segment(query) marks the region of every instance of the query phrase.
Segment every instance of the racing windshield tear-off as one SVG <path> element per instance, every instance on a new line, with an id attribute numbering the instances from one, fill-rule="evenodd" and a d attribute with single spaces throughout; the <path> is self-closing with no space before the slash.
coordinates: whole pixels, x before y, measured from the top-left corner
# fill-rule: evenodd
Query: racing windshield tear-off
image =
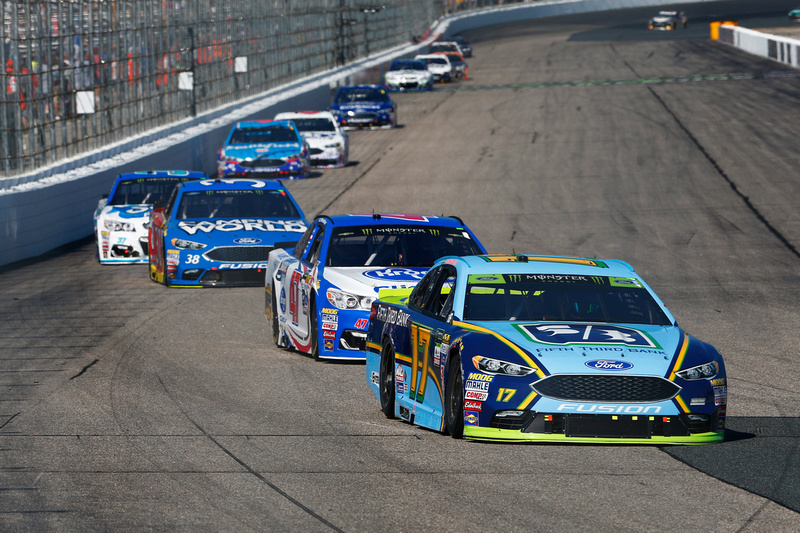
<path id="1" fill-rule="evenodd" d="M 499 274 L 495 275 L 469 275 L 465 304 L 465 320 L 569 321 L 576 322 L 645 324 L 652 325 L 671 325 L 670 321 L 648 291 L 634 278 L 614 278 L 610 277 L 554 274 L 532 274 L 516 275 Z"/>

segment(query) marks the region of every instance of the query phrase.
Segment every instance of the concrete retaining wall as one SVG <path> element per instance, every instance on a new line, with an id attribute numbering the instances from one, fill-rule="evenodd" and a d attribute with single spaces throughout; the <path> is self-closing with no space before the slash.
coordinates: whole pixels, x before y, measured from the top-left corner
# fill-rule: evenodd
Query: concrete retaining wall
<path id="1" fill-rule="evenodd" d="M 719 40 L 736 47 L 750 54 L 767 58 L 800 69 L 800 40 L 768 34 L 749 29 L 736 26 L 723 24 L 719 30 Z"/>

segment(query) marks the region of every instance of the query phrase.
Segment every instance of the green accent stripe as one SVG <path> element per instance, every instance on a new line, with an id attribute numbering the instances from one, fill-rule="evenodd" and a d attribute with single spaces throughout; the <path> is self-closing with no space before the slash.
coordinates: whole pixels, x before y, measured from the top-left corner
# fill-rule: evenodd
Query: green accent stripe
<path id="1" fill-rule="evenodd" d="M 464 426 L 464 437 L 476 440 L 514 442 L 545 442 L 565 444 L 573 443 L 580 444 L 604 444 L 689 445 L 708 444 L 722 441 L 724 437 L 724 431 L 703 433 L 686 436 L 663 437 L 659 436 L 654 436 L 650 438 L 602 438 L 580 437 L 568 437 L 564 435 L 540 433 L 524 433 L 517 430 Z"/>

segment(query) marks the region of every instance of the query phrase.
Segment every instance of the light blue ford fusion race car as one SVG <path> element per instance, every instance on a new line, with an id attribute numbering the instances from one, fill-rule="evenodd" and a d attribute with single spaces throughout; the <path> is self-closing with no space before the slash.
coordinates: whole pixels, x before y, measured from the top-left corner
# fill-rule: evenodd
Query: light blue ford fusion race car
<path id="1" fill-rule="evenodd" d="M 366 379 L 388 418 L 397 417 L 420 426 L 470 439 L 517 442 L 664 444 L 704 444 L 723 440 L 728 399 L 724 361 L 715 348 L 687 334 L 635 270 L 623 261 L 522 255 L 490 256 L 440 258 L 413 291 L 383 291 L 372 306 L 367 336 Z"/>
<path id="2" fill-rule="evenodd" d="M 309 147 L 292 121 L 276 121 L 261 120 L 236 123 L 230 132 L 222 148 L 218 153 L 218 177 L 241 177 L 259 179 L 291 179 L 304 178 L 309 175 Z"/>
<path id="3" fill-rule="evenodd" d="M 261 286 L 264 282 L 269 253 L 276 247 L 292 247 L 307 229 L 307 222 L 299 206 L 281 183 L 273 180 L 233 179 L 209 179 L 200 181 L 182 183 L 175 187 L 166 204 L 156 204 L 152 212 L 149 231 L 150 259 L 150 276 L 153 281 L 176 287 Z"/>
<path id="4" fill-rule="evenodd" d="M 370 127 L 379 127 L 390 128 L 397 125 L 397 104 L 392 100 L 387 92 L 383 87 L 376 85 L 361 85 L 357 86 L 348 86 L 339 88 L 329 109 L 337 119 L 342 127 L 348 129 Z"/>
<path id="5" fill-rule="evenodd" d="M 462 221 L 458 218 L 401 214 L 346 215 L 321 216 L 314 220 L 295 248 L 290 250 L 277 249 L 270 253 L 265 284 L 266 295 L 265 312 L 275 343 L 280 347 L 291 347 L 316 359 L 363 359 L 370 306 L 381 288 L 407 288 L 415 285 L 437 258 L 446 255 L 467 255 L 484 252 L 484 248 Z"/>
<path id="6" fill-rule="evenodd" d="M 175 170 L 154 170 L 121 174 L 116 178 L 109 194 L 99 201 L 94 216 L 98 260 L 102 264 L 126 264 L 147 263 L 149 255 L 148 232 L 150 213 L 154 203 L 166 201 L 176 184 L 184 181 L 209 179 L 203 172 Z"/>

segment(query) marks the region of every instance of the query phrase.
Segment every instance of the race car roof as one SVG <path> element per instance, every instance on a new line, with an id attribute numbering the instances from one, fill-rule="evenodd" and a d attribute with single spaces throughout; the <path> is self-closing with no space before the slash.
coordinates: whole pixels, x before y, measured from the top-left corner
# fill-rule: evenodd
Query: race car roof
<path id="1" fill-rule="evenodd" d="M 231 179 L 227 178 L 223 179 L 215 178 L 217 179 L 211 179 L 187 182 L 180 184 L 184 191 L 194 191 L 237 190 L 247 190 L 255 188 L 259 190 L 279 190 L 286 191 L 286 188 L 278 180 L 242 179 Z"/>
<path id="2" fill-rule="evenodd" d="M 495 274 L 501 272 L 507 274 L 521 274 L 528 273 L 580 275 L 616 277 L 630 277 L 636 275 L 631 265 L 623 261 L 615 259 L 596 259 L 575 257 L 530 255 L 524 254 L 509 254 L 507 255 L 489 255 L 441 258 L 437 263 L 443 262 L 467 269 L 473 274 Z"/>
<path id="3" fill-rule="evenodd" d="M 426 215 L 408 214 L 375 213 L 373 214 L 343 214 L 331 216 L 321 215 L 316 218 L 320 219 L 324 219 L 328 220 L 336 226 L 390 225 L 395 224 L 428 225 L 429 224 L 448 227 L 465 227 L 465 223 L 456 217 L 449 217 Z"/>
<path id="4" fill-rule="evenodd" d="M 149 170 L 145 171 L 137 171 L 129 173 L 120 174 L 116 179 L 116 181 L 120 181 L 134 179 L 161 178 L 169 177 L 195 179 L 208 179 L 208 177 L 205 173 L 197 171 L 175 170 Z"/>

